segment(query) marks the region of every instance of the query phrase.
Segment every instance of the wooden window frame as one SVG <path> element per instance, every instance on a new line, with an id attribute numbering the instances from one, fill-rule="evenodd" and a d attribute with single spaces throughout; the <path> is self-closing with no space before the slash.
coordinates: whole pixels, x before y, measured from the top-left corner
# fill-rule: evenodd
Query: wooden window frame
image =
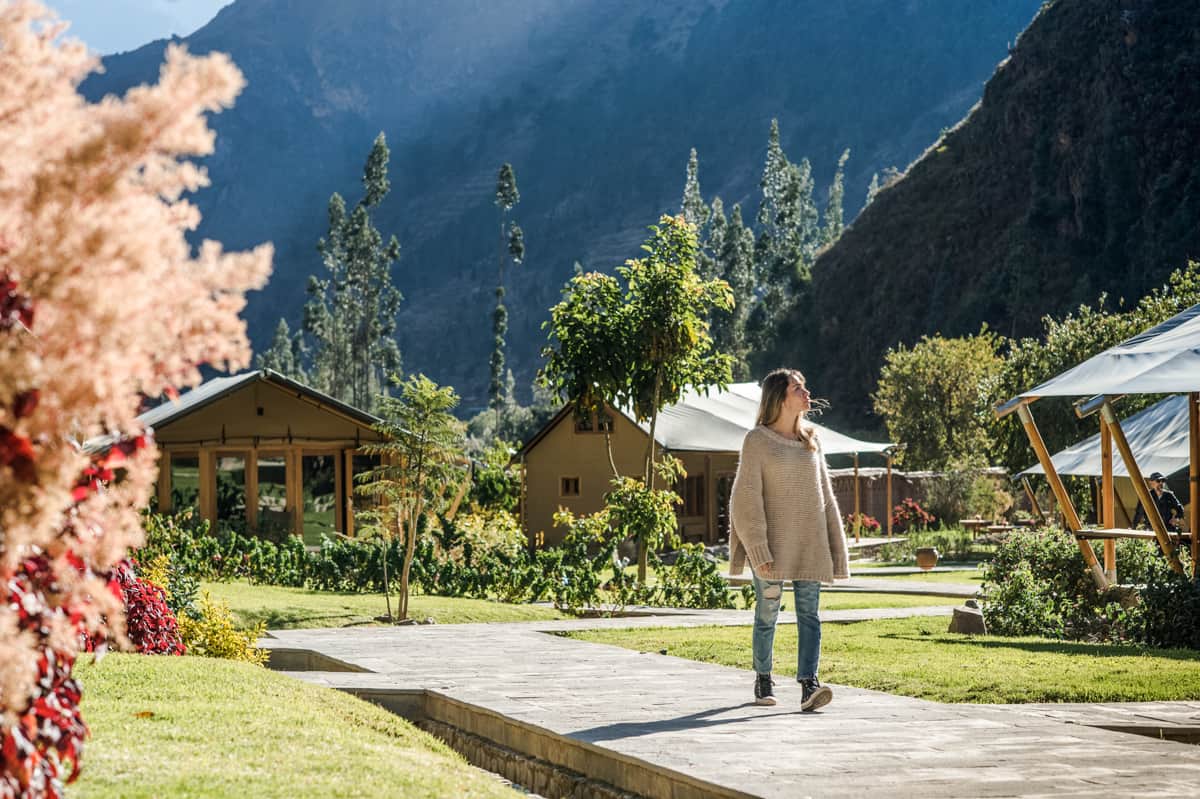
<path id="1" fill-rule="evenodd" d="M 559 481 L 559 498 L 572 498 L 581 496 L 581 479 L 577 476 L 560 476 Z M 574 493 L 568 493 L 566 490 L 568 481 L 574 481 Z"/>

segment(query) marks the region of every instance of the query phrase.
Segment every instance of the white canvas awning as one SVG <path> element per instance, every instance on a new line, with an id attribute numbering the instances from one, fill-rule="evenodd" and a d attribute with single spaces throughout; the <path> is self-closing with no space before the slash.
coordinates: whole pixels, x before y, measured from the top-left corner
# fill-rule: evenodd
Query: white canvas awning
<path id="1" fill-rule="evenodd" d="M 756 382 L 730 384 L 725 391 L 712 390 L 706 395 L 700 392 L 688 392 L 680 402 L 664 409 L 659 413 L 655 435 L 657 442 L 670 451 L 712 451 L 739 452 L 746 433 L 755 426 L 761 390 Z M 869 442 L 858 440 L 810 422 L 815 429 L 825 455 L 883 453 L 895 445 L 889 442 Z M 649 423 L 638 424 L 648 434 Z"/>
<path id="2" fill-rule="evenodd" d="M 1158 471 L 1168 476 L 1189 466 L 1189 432 L 1186 395 L 1176 395 L 1161 401 L 1122 421 L 1122 427 L 1143 475 Z M 1054 455 L 1051 459 L 1058 474 L 1102 477 L 1100 435 L 1096 434 Z M 1120 456 L 1113 456 L 1113 476 L 1128 477 L 1126 466 Z M 1044 474 L 1043 467 L 1039 464 L 1023 471 L 1019 475 Z"/>
<path id="3" fill-rule="evenodd" d="M 1019 396 L 1026 399 L 1051 396 L 1091 397 L 1097 395 L 1183 393 L 1200 390 L 1200 303 L 1166 321 L 1096 355 L 1080 364 Z"/>

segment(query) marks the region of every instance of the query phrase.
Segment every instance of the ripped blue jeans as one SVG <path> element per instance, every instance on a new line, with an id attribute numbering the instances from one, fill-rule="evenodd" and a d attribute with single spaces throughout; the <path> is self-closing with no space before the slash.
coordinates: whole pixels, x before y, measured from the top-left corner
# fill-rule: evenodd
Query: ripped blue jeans
<path id="1" fill-rule="evenodd" d="M 820 583 L 815 581 L 792 581 L 792 592 L 794 597 L 798 631 L 797 680 L 817 677 L 820 652 L 821 628 L 818 612 Z M 772 671 L 775 629 L 783 594 L 783 582 L 762 580 L 755 574 L 753 581 L 756 597 L 752 644 L 754 670 L 758 673 L 768 673 Z"/>

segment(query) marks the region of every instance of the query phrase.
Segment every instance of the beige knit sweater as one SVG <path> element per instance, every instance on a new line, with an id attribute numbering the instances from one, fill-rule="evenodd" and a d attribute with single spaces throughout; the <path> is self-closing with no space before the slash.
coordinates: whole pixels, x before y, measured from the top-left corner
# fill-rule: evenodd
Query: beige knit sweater
<path id="1" fill-rule="evenodd" d="M 731 497 L 731 575 L 741 574 L 747 558 L 755 570 L 765 563 L 772 562 L 771 573 L 774 579 L 818 581 L 824 583 L 849 578 L 848 556 L 843 525 L 823 454 L 820 449 L 812 450 L 803 442 L 785 437 L 760 424 L 745 436 Z"/>

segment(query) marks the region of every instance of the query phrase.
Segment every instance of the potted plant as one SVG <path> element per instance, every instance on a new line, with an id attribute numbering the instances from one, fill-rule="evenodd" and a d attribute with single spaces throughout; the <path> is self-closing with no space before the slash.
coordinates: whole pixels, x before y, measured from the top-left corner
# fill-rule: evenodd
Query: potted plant
<path id="1" fill-rule="evenodd" d="M 925 571 L 931 570 L 937 564 L 939 556 L 938 550 L 933 546 L 916 548 L 915 553 L 916 565 L 921 569 Z"/>

